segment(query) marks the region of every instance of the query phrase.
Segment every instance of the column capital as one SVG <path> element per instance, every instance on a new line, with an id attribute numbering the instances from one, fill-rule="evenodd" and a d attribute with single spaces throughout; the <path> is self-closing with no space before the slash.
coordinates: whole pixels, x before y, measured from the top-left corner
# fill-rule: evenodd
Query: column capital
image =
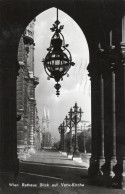
<path id="1" fill-rule="evenodd" d="M 103 56 L 102 56 L 105 62 L 104 71 L 105 72 L 110 71 L 114 71 L 117 63 L 119 60 L 119 58 L 117 50 L 115 47 L 116 46 L 110 46 L 106 48 L 105 47 L 103 54 Z"/>
<path id="2" fill-rule="evenodd" d="M 114 71 L 119 67 L 119 64 L 123 63 L 124 60 L 125 62 L 125 45 L 123 42 L 121 45 L 121 49 L 117 47 L 113 46 L 106 47 L 105 49 L 98 49 L 94 54 L 89 65 L 88 66 L 89 76 L 91 77 L 95 77 L 99 76 L 99 75 L 107 72 Z"/>
<path id="3" fill-rule="evenodd" d="M 105 61 L 103 57 L 104 50 L 99 48 L 94 52 L 94 53 L 88 66 L 87 69 L 89 72 L 89 74 L 88 75 L 92 78 L 96 78 L 100 76 L 100 73 L 101 75 L 104 70 L 105 62 Z"/>

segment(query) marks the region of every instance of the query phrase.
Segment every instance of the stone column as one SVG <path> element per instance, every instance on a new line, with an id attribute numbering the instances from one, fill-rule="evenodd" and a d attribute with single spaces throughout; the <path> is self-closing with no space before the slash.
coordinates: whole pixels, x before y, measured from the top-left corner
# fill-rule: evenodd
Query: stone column
<path id="1" fill-rule="evenodd" d="M 98 123 L 97 119 L 96 115 L 97 116 L 96 112 L 97 110 L 96 108 L 98 107 L 96 102 L 98 101 L 96 100 L 100 100 L 97 97 L 96 92 L 97 94 L 96 90 L 97 92 L 96 85 L 97 85 L 96 82 L 96 76 L 94 77 L 93 75 L 94 63 L 91 62 L 88 66 L 89 75 L 91 78 L 91 117 L 92 131 L 91 129 L 92 133 L 92 139 L 91 143 L 92 153 L 90 160 L 90 166 L 88 170 L 89 180 L 91 182 L 95 182 L 95 180 L 97 176 L 97 123 Z"/>
<path id="2" fill-rule="evenodd" d="M 118 182 L 120 187 L 120 188 L 125 189 L 125 142 L 124 144 L 125 140 L 125 1 L 123 1 L 123 5 L 122 22 L 122 35 L 121 50 L 122 58 L 121 63 L 121 68 L 120 75 L 118 79 L 122 81 L 123 82 L 119 82 L 120 86 L 120 91 L 122 102 L 122 109 L 120 109 L 120 115 L 121 113 L 120 120 L 120 128 L 118 125 L 119 135 L 119 150 L 117 151 L 117 155 L 119 155 L 118 160 L 119 160 L 119 164 L 117 172 L 118 180 L 120 179 L 121 181 Z M 120 79 L 122 76 L 122 80 Z M 119 154 L 120 151 L 120 156 Z M 119 172 L 120 170 L 120 174 Z"/>
<path id="3" fill-rule="evenodd" d="M 116 163 L 116 106 L 115 102 L 116 100 L 115 85 L 115 73 L 113 68 L 111 75 L 112 77 L 112 145 L 113 149 L 112 147 L 112 153 L 111 160 Z"/>
<path id="4" fill-rule="evenodd" d="M 121 170 L 122 168 L 122 179 L 120 185 L 121 188 L 122 186 L 122 189 L 125 189 L 125 143 L 124 145 L 125 139 L 125 130 L 124 132 L 125 128 L 125 15 L 124 17 L 124 38 L 123 36 L 124 43 L 121 43 L 122 59 L 122 78 L 123 76 L 122 85 L 122 92 L 123 98 L 122 96 L 123 101 L 122 99 L 123 104 L 122 109 L 123 109 L 122 114 L 123 112 L 121 123 L 122 123 L 121 126 L 122 124 L 121 128 L 123 129 L 120 129 L 121 133 L 120 134 L 120 140 L 121 138 L 120 143 L 121 141 L 120 152 L 121 153 L 120 156 L 121 154 L 120 160 L 120 164 L 123 164 L 119 166 L 123 167 L 119 169 Z M 119 149 L 118 152 L 119 154 Z M 119 179 L 119 176 L 118 177 Z"/>
<path id="5" fill-rule="evenodd" d="M 102 73 L 100 76 L 100 80 L 101 84 L 100 82 L 101 86 L 101 148 L 100 155 L 100 159 L 104 159 L 104 79 Z"/>
<path id="6" fill-rule="evenodd" d="M 97 124 L 98 122 L 96 117 L 97 103 L 96 105 L 97 99 L 96 92 L 95 85 L 96 87 L 95 81 L 93 77 L 91 77 L 91 117 L 92 131 L 91 129 L 92 133 L 92 143 L 91 141 L 92 154 L 90 160 L 90 166 L 88 172 L 90 179 L 91 179 L 95 178 L 97 167 L 96 168 L 97 164 Z"/>
<path id="7" fill-rule="evenodd" d="M 90 161 L 90 165 L 88 173 L 89 173 L 89 180 L 97 184 L 98 182 L 100 185 L 101 177 L 99 177 L 103 175 L 102 170 L 103 169 L 101 169 L 105 161 L 104 152 L 104 80 L 103 75 L 104 67 L 104 62 L 102 58 L 103 49 L 98 49 L 95 53 L 92 59 L 92 61 L 89 65 L 88 67 L 89 73 L 90 78 L 91 76 L 91 94 L 92 106 L 91 110 L 92 114 L 92 155 Z"/>
<path id="8" fill-rule="evenodd" d="M 115 69 L 116 65 L 115 58 L 114 56 L 116 55 L 115 52 L 116 52 L 114 47 L 112 46 L 111 46 L 104 51 L 104 56 L 105 62 L 108 64 L 105 64 L 104 83 L 104 93 L 105 101 L 104 99 L 105 108 L 104 106 L 105 115 L 104 113 L 105 118 L 105 122 L 104 120 L 105 126 L 105 158 L 106 162 L 102 170 L 104 174 L 104 180 L 105 180 L 104 184 L 111 186 L 112 184 L 112 180 L 115 175 L 114 172 L 114 166 L 115 166 L 117 161 L 116 158 L 116 101 L 116 93 L 115 89 L 116 85 L 115 80 Z"/>
<path id="9" fill-rule="evenodd" d="M 99 179 L 101 178 L 100 175 L 102 176 L 103 175 L 102 170 L 103 169 L 101 169 L 105 162 L 104 149 L 104 137 L 105 139 L 104 134 L 104 81 L 103 74 L 104 73 L 102 72 L 99 77 L 100 77 L 100 140 L 99 144 L 100 142 L 100 147 L 98 153 L 98 161 L 99 171 L 98 173 Z M 102 71 L 103 71 L 103 67 L 102 66 Z M 100 181 L 102 181 L 101 179 Z"/>
<path id="10" fill-rule="evenodd" d="M 117 62 L 116 75 L 116 113 L 117 129 L 116 133 L 117 141 L 117 145 L 116 149 L 117 159 L 118 162 L 114 169 L 115 175 L 113 185 L 115 187 L 125 189 L 125 43 L 122 42 L 121 45 L 121 49 L 118 54 L 121 54 L 120 60 Z"/>

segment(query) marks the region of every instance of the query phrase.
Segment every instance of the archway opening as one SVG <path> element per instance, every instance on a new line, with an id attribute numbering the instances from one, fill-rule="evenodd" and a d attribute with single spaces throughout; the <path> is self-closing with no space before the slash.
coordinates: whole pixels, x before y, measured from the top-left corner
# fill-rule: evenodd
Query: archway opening
<path id="1" fill-rule="evenodd" d="M 58 128 L 68 114 L 71 107 L 74 107 L 75 103 L 82 109 L 83 113 L 80 121 L 77 126 L 77 131 L 79 151 L 82 154 L 87 152 L 91 153 L 91 92 L 90 81 L 88 75 L 87 68 L 89 61 L 89 52 L 86 39 L 82 31 L 75 21 L 69 16 L 60 10 L 59 11 L 59 19 L 62 25 L 64 24 L 64 28 L 63 33 L 65 40 L 69 45 L 69 50 L 76 65 L 69 70 L 69 77 L 65 76 L 61 84 L 61 93 L 59 97 L 56 96 L 54 88 L 54 80 L 48 81 L 41 61 L 46 55 L 46 50 L 49 46 L 52 35 L 50 28 L 53 23 L 56 19 L 56 8 L 52 8 L 46 11 L 45 11 L 30 22 L 21 38 L 18 53 L 18 57 L 20 68 L 17 84 L 17 110 L 19 118 L 17 122 L 17 141 L 18 155 L 19 159 L 28 160 L 30 154 L 34 154 L 38 151 L 47 150 L 53 148 L 59 149 L 60 136 Z M 66 126 L 65 137 L 65 143 L 68 150 L 69 132 L 69 128 Z M 75 143 L 75 128 L 73 125 L 72 130 L 72 143 Z"/>

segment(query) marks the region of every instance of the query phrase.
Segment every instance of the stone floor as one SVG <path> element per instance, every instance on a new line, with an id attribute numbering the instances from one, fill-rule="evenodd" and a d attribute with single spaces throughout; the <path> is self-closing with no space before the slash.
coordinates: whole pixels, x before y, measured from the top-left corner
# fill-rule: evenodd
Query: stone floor
<path id="1" fill-rule="evenodd" d="M 9 183 L 4 187 L 0 189 L 0 194 L 71 194 L 106 194 L 120 194 L 125 193 L 125 191 L 116 189 L 93 186 L 89 184 L 87 174 L 87 168 L 81 163 L 79 163 L 70 159 L 66 156 L 61 154 L 61 153 L 54 151 L 41 151 L 41 152 L 34 153 L 36 154 L 30 156 L 26 161 L 21 161 L 20 164 L 20 172 L 18 177 L 14 180 Z"/>

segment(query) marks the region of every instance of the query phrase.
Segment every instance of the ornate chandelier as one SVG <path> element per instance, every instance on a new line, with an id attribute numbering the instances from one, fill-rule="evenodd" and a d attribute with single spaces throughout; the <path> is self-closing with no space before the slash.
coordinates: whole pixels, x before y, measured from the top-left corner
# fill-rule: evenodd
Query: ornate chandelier
<path id="1" fill-rule="evenodd" d="M 54 78 L 57 83 L 56 83 L 54 87 L 55 87 L 56 91 L 56 95 L 59 96 L 60 94 L 59 89 L 60 91 L 61 86 L 58 82 L 63 80 L 63 76 L 67 74 L 67 76 L 69 76 L 67 73 L 71 66 L 74 66 L 75 64 L 76 63 L 72 62 L 72 57 L 70 51 L 66 48 L 70 45 L 66 44 L 65 45 L 65 40 L 63 35 L 61 32 L 64 27 L 65 26 L 61 25 L 59 27 L 60 22 L 58 19 L 58 8 L 57 10 L 57 19 L 50 30 L 54 33 L 51 39 L 50 43 L 50 47 L 48 48 L 47 49 L 48 52 L 45 58 L 44 60 L 43 58 L 43 63 L 45 71 L 48 76 L 48 81 L 50 78 Z"/>

